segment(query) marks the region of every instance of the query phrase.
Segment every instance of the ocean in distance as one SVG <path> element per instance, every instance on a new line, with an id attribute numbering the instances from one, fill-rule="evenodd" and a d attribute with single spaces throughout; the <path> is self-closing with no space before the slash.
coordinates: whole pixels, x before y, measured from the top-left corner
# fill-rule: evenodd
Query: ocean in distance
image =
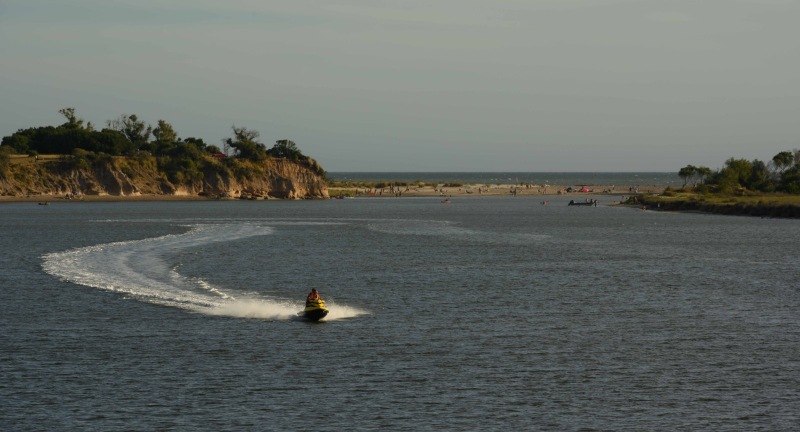
<path id="1" fill-rule="evenodd" d="M 798 284 L 800 221 L 651 211 L 601 205 L 619 198 L 599 195 L 599 207 L 567 207 L 569 197 L 554 196 L 543 206 L 538 199 L 507 196 L 460 197 L 443 206 L 437 197 L 291 201 L 101 202 L 3 203 L 0 207 L 0 426 L 7 431 L 249 430 L 389 431 L 492 430 L 795 430 L 800 422 L 800 296 Z M 307 323 L 296 318 L 309 288 L 318 288 L 332 310 L 322 323 Z"/>
<path id="2" fill-rule="evenodd" d="M 422 181 L 428 183 L 439 183 L 456 182 L 466 184 L 516 184 L 520 183 L 542 185 L 560 185 L 564 186 L 575 185 L 598 186 L 635 186 L 640 185 L 681 187 L 684 182 L 675 172 L 328 172 L 328 178 L 333 181 L 377 182 L 384 181 L 398 181 L 405 182 Z"/>

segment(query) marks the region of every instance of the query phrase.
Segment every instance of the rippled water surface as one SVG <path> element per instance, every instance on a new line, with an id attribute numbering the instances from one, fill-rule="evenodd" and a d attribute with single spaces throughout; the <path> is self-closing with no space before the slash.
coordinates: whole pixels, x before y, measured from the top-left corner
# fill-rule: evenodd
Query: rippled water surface
<path id="1" fill-rule="evenodd" d="M 548 430 L 792 430 L 800 423 L 800 294 L 798 288 L 799 221 L 653 212 L 606 206 L 569 208 L 560 197 L 543 206 L 534 198 L 457 198 L 448 206 L 427 198 L 273 202 L 61 203 L 42 206 L 26 203 L 0 205 L 0 424 L 3 430 Z M 300 321 L 295 315 L 310 287 L 318 288 L 331 307 L 329 318 L 317 324 Z"/>

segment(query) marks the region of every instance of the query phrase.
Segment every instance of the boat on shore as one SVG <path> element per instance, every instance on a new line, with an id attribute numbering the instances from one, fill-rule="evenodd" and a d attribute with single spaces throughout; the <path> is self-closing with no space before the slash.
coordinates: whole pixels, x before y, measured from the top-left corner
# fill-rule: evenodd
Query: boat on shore
<path id="1" fill-rule="evenodd" d="M 325 317 L 329 313 L 329 309 L 325 305 L 325 301 L 320 298 L 306 301 L 306 306 L 304 310 L 298 313 L 298 316 L 302 317 L 309 321 L 318 321 Z"/>

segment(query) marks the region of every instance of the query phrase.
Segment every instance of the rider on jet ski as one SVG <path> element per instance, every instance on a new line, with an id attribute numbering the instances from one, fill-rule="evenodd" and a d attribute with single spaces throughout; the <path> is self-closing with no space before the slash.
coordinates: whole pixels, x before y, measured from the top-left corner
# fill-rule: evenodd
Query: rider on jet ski
<path id="1" fill-rule="evenodd" d="M 307 307 L 313 300 L 318 300 L 320 297 L 316 289 L 315 288 L 310 291 L 307 297 L 306 303 Z"/>

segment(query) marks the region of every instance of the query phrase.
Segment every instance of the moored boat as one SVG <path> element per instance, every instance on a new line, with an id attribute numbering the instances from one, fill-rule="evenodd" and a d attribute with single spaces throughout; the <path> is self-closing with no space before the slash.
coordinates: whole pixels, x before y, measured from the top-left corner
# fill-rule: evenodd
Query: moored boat
<path id="1" fill-rule="evenodd" d="M 597 205 L 597 200 L 588 200 L 584 202 L 575 202 L 574 200 L 570 200 L 570 201 L 567 206 L 592 206 L 596 207 Z"/>

